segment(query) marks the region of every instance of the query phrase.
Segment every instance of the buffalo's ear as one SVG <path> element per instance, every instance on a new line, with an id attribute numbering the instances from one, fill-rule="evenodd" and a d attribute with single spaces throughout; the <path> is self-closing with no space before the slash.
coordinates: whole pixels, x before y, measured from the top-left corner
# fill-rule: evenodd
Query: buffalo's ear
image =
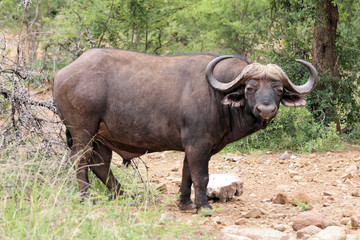
<path id="1" fill-rule="evenodd" d="M 305 106 L 306 104 L 306 99 L 304 99 L 301 95 L 292 93 L 284 92 L 281 102 L 284 106 L 293 107 Z"/>
<path id="2" fill-rule="evenodd" d="M 223 98 L 222 103 L 224 105 L 230 105 L 232 107 L 239 107 L 243 106 L 245 102 L 244 95 L 243 93 L 239 92 L 234 92 L 229 94 L 228 94 Z"/>

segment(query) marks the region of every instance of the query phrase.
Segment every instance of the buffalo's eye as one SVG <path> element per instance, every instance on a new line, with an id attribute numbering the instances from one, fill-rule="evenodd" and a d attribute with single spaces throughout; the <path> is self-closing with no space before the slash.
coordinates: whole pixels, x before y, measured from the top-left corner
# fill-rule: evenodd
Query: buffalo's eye
<path id="1" fill-rule="evenodd" d="M 281 96 L 283 93 L 283 87 L 279 86 L 275 87 L 274 88 L 274 89 L 279 96 Z"/>
<path id="2" fill-rule="evenodd" d="M 258 88 L 258 87 L 254 85 L 251 85 L 247 86 L 245 90 L 246 90 L 246 93 L 251 94 L 255 93 Z"/>

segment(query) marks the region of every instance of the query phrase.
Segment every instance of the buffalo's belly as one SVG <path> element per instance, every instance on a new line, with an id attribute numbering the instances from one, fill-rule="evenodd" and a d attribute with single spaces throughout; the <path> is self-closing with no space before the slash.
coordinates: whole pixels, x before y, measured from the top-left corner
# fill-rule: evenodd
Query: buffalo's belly
<path id="1" fill-rule="evenodd" d="M 141 130 L 135 129 L 122 128 L 114 129 L 107 124 L 101 121 L 97 138 L 110 148 L 119 153 L 123 151 L 124 152 L 136 154 L 141 155 L 146 153 L 162 151 L 171 150 L 175 150 L 182 151 L 183 147 L 180 139 L 180 135 L 175 131 L 167 130 L 157 131 L 154 128 L 152 132 L 145 128 Z"/>

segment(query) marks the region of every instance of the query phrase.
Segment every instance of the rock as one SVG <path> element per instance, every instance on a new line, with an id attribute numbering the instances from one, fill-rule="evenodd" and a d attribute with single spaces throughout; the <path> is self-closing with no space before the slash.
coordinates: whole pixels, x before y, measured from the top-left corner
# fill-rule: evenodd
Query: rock
<path id="1" fill-rule="evenodd" d="M 224 236 L 224 240 L 253 240 L 247 237 L 239 236 L 233 234 L 225 233 Z"/>
<path id="2" fill-rule="evenodd" d="M 291 202 L 293 204 L 291 205 L 297 206 L 297 202 L 300 202 L 305 204 L 309 204 L 311 201 L 310 197 L 305 193 L 303 192 L 298 192 L 300 193 L 296 193 Z"/>
<path id="3" fill-rule="evenodd" d="M 247 213 L 243 215 L 246 218 L 260 218 L 263 213 L 262 212 L 259 208 L 255 208 L 253 209 L 252 209 Z"/>
<path id="4" fill-rule="evenodd" d="M 221 231 L 225 234 L 229 234 L 233 236 L 237 236 L 244 237 L 251 239 L 262 240 L 285 240 L 290 238 L 287 234 L 273 229 L 265 229 L 247 228 L 243 228 L 236 226 L 230 226 L 223 228 Z M 240 238 L 232 238 L 234 239 L 242 239 Z"/>
<path id="5" fill-rule="evenodd" d="M 243 192 L 243 181 L 239 178 L 235 176 L 226 174 L 213 174 L 209 176 L 209 181 L 207 189 L 207 194 L 208 198 L 216 198 L 220 199 L 221 202 L 225 202 L 231 199 L 235 196 L 240 196 Z"/>
<path id="6" fill-rule="evenodd" d="M 345 180 L 350 179 L 354 176 L 350 173 L 348 173 L 344 175 L 340 178 L 344 181 L 347 181 Z"/>
<path id="7" fill-rule="evenodd" d="M 332 193 L 327 191 L 324 191 L 323 194 L 325 196 L 332 196 Z"/>
<path id="8" fill-rule="evenodd" d="M 294 175 L 293 180 L 297 182 L 301 181 L 302 177 L 300 176 L 295 176 Z"/>
<path id="9" fill-rule="evenodd" d="M 342 225 L 346 225 L 350 222 L 350 218 L 346 217 L 344 219 L 343 217 L 340 221 L 341 226 Z"/>
<path id="10" fill-rule="evenodd" d="M 359 229 L 360 227 L 360 217 L 358 217 L 352 216 L 350 222 L 351 220 L 350 224 L 351 222 L 351 227 L 354 229 Z"/>
<path id="11" fill-rule="evenodd" d="M 342 216 L 345 217 L 351 217 L 353 215 L 353 211 L 352 207 L 346 207 L 342 209 Z"/>
<path id="12" fill-rule="evenodd" d="M 322 215 L 316 212 L 312 211 L 306 211 L 308 212 L 303 212 L 299 214 L 299 215 L 292 218 L 291 220 L 293 223 L 293 225 L 292 226 L 295 231 L 297 231 L 306 227 L 309 226 L 313 225 L 323 229 L 326 227 L 326 218 Z"/>
<path id="13" fill-rule="evenodd" d="M 290 177 L 293 178 L 294 176 L 298 176 L 299 174 L 297 171 L 290 169 L 288 171 Z"/>
<path id="14" fill-rule="evenodd" d="M 344 228 L 336 226 L 330 226 L 328 227 L 317 234 L 316 235 L 313 239 L 316 240 L 346 240 L 346 233 Z"/>
<path id="15" fill-rule="evenodd" d="M 221 157 L 223 158 L 227 161 L 232 162 L 241 162 L 239 161 L 246 159 L 242 156 L 228 156 L 226 155 Z"/>
<path id="16" fill-rule="evenodd" d="M 286 226 L 282 224 L 277 224 L 279 225 L 275 225 L 273 228 L 278 231 L 283 232 L 286 230 Z"/>
<path id="17" fill-rule="evenodd" d="M 347 173 L 356 173 L 358 170 L 358 166 L 356 164 L 352 164 L 344 171 Z"/>
<path id="18" fill-rule="evenodd" d="M 176 172 L 180 169 L 179 168 L 178 166 L 175 166 L 171 168 L 171 171 Z"/>
<path id="19" fill-rule="evenodd" d="M 221 219 L 219 216 L 216 216 L 212 218 L 215 223 L 218 224 L 222 224 Z"/>
<path id="20" fill-rule="evenodd" d="M 156 189 L 162 192 L 167 192 L 167 187 L 166 183 L 161 183 L 157 185 Z"/>
<path id="21" fill-rule="evenodd" d="M 289 154 L 288 151 L 286 151 L 280 156 L 279 160 L 287 160 L 289 158 Z"/>
<path id="22" fill-rule="evenodd" d="M 288 198 L 286 194 L 282 193 L 278 193 L 277 196 L 272 199 L 272 203 L 277 204 L 281 204 L 283 205 L 288 203 Z"/>
<path id="23" fill-rule="evenodd" d="M 308 226 L 302 229 L 297 232 L 297 238 L 303 238 L 307 235 L 312 236 L 320 232 L 321 230 L 322 232 L 322 229 L 316 226 L 312 225 Z"/>
<path id="24" fill-rule="evenodd" d="M 182 220 L 179 218 L 174 214 L 169 212 L 166 212 L 162 214 L 159 221 L 161 223 L 159 224 L 164 224 L 168 221 L 174 222 L 178 222 Z"/>
<path id="25" fill-rule="evenodd" d="M 154 177 L 161 178 L 165 177 L 164 176 L 163 174 L 159 172 L 155 172 L 154 175 Z"/>
<path id="26" fill-rule="evenodd" d="M 360 192 L 356 190 L 350 194 L 352 195 L 350 196 L 356 197 L 360 197 Z"/>
<path id="27" fill-rule="evenodd" d="M 337 186 L 338 184 L 338 182 L 334 180 L 331 182 L 332 187 L 333 186 Z"/>
<path id="28" fill-rule="evenodd" d="M 248 222 L 243 218 L 241 218 L 235 221 L 235 225 L 244 225 Z"/>

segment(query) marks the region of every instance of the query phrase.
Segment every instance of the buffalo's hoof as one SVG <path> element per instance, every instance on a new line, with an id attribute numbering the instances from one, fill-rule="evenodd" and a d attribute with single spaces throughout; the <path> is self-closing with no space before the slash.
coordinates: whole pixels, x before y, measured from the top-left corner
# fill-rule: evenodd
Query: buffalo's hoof
<path id="1" fill-rule="evenodd" d="M 216 214 L 215 213 L 215 212 L 210 205 L 206 206 L 203 206 L 199 208 L 198 207 L 197 213 L 198 215 L 206 217 L 210 217 Z"/>
<path id="2" fill-rule="evenodd" d="M 179 210 L 191 210 L 196 209 L 196 205 L 191 201 L 187 202 L 189 203 L 181 203 L 177 206 L 181 209 Z"/>

